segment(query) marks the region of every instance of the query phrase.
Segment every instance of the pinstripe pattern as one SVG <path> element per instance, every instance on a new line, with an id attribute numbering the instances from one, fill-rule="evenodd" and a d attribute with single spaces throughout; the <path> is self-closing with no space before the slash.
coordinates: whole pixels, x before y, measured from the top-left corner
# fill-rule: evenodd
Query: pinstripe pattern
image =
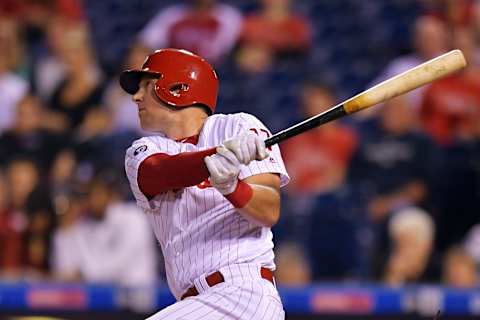
<path id="1" fill-rule="evenodd" d="M 201 289 L 200 296 L 190 297 L 171 306 L 151 316 L 148 320 L 161 320 L 166 319 L 189 320 L 197 319 L 220 320 L 245 319 L 272 320 L 285 319 L 283 308 L 277 292 L 273 285 L 269 282 L 260 278 L 258 265 L 245 264 L 238 267 L 234 264 L 229 272 L 227 266 L 221 270 L 226 276 L 227 281 L 210 288 Z"/>
<path id="2" fill-rule="evenodd" d="M 135 141 L 126 153 L 125 165 L 127 176 L 138 205 L 147 213 L 165 258 L 167 279 L 170 289 L 177 299 L 199 278 L 225 267 L 235 269 L 231 266 L 248 262 L 275 270 L 272 235 L 270 229 L 255 225 L 238 214 L 233 206 L 217 191 L 213 188 L 188 187 L 178 191 L 161 194 L 149 201 L 140 191 L 137 181 L 138 167 L 144 159 L 153 154 L 160 152 L 173 155 L 183 152 L 199 151 L 218 145 L 227 139 L 252 128 L 266 139 L 269 132 L 259 120 L 248 114 L 240 113 L 232 115 L 215 115 L 208 118 L 201 131 L 197 145 L 177 142 L 160 135 L 147 137 Z M 274 146 L 268 158 L 262 161 L 253 161 L 247 166 L 242 166 L 239 177 L 243 179 L 261 173 L 280 173 L 282 187 L 289 181 L 278 146 Z M 253 306 L 257 301 L 251 287 L 240 300 L 231 305 L 231 310 L 222 310 L 226 320 L 231 318 L 228 312 L 238 315 L 247 314 L 246 301 Z M 237 270 L 242 277 L 242 282 L 248 281 L 251 276 L 248 271 L 241 268 Z M 201 301 L 196 304 L 200 311 L 194 313 L 198 316 L 204 308 Z M 209 288 L 205 283 L 201 289 L 205 290 Z M 270 315 L 258 313 L 258 317 Z M 214 298 L 220 299 L 219 292 Z"/>

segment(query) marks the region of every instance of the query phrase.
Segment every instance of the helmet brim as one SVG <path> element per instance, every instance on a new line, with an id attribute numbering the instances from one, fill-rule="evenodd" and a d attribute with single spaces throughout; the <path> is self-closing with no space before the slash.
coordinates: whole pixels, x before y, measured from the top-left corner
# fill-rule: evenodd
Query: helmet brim
<path id="1" fill-rule="evenodd" d="M 141 80 L 143 76 L 147 74 L 153 75 L 157 75 L 160 73 L 155 72 L 151 72 L 143 70 L 127 70 L 125 71 L 124 71 L 120 74 L 119 83 L 122 89 L 126 92 L 131 95 L 135 94 L 139 89 L 139 85 Z"/>

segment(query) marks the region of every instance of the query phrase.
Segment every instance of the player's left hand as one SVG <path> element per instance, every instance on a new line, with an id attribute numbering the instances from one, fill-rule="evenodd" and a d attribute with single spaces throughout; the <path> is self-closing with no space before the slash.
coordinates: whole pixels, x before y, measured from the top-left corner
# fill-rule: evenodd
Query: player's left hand
<path id="1" fill-rule="evenodd" d="M 222 146 L 217 148 L 217 153 L 210 156 L 205 157 L 204 161 L 210 174 L 210 181 L 211 185 L 224 195 L 230 194 L 236 189 L 238 181 L 238 177 L 240 170 L 240 163 L 234 153 Z"/>
<path id="2" fill-rule="evenodd" d="M 222 143 L 222 146 L 234 153 L 236 157 L 242 164 L 247 165 L 253 160 L 262 160 L 268 157 L 268 153 L 266 150 L 265 144 L 262 138 L 261 138 L 256 134 L 250 131 L 246 131 L 228 140 L 227 140 Z"/>

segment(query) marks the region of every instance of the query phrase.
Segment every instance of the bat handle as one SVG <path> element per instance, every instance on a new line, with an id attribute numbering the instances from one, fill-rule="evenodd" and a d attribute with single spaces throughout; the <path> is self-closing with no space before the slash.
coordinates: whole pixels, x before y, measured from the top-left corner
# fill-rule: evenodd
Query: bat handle
<path id="1" fill-rule="evenodd" d="M 265 144 L 266 148 L 270 147 L 273 145 L 277 144 L 282 141 L 286 139 L 286 137 L 282 137 L 280 134 L 281 132 L 278 133 L 270 137 L 265 140 Z"/>

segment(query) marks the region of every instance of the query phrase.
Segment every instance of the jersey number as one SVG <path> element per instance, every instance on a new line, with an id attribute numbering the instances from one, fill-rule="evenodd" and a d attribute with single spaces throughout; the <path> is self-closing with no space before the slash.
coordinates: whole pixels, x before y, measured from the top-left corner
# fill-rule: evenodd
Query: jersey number
<path id="1" fill-rule="evenodd" d="M 260 136 L 259 131 L 262 133 L 264 133 L 266 136 L 266 138 L 269 138 L 271 135 L 269 131 L 264 129 L 262 129 L 250 128 L 249 130 Z M 268 147 L 267 150 L 272 151 L 272 147 Z"/>

